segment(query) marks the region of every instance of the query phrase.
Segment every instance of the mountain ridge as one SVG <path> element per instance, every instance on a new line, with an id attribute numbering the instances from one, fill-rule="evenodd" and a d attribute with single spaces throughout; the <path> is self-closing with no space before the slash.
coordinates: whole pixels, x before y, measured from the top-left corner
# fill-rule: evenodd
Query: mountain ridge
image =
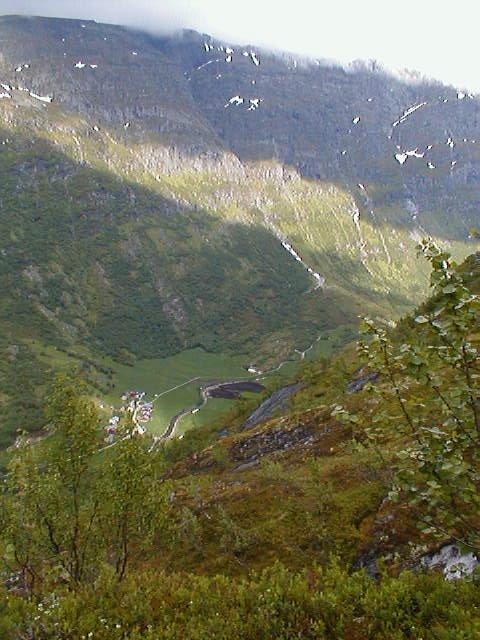
<path id="1" fill-rule="evenodd" d="M 30 337 L 65 348 L 80 343 L 83 348 L 132 363 L 139 358 L 163 356 L 200 345 L 209 350 L 242 353 L 259 361 L 282 360 L 296 349 L 303 350 L 320 335 L 341 326 L 353 332 L 358 314 L 365 310 L 379 316 L 402 315 L 423 297 L 427 287 L 426 270 L 414 261 L 416 243 L 423 235 L 433 235 L 463 257 L 478 245 L 469 235 L 478 220 L 480 113 L 478 100 L 434 84 L 408 87 L 381 74 L 318 66 L 306 70 L 251 49 L 229 47 L 195 34 L 186 39 L 157 38 L 118 27 L 71 20 L 4 18 L 0 19 L 1 144 L 2 277 L 4 282 L 3 317 L 11 345 Z M 8 318 L 15 312 L 20 320 L 15 327 Z"/>

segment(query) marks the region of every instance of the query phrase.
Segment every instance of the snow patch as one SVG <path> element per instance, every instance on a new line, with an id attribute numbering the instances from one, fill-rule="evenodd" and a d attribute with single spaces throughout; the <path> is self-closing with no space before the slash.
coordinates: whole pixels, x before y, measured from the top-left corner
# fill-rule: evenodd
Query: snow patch
<path id="1" fill-rule="evenodd" d="M 264 101 L 260 98 L 251 98 L 249 99 L 250 105 L 247 111 L 253 111 L 257 109 L 262 101 Z"/>
<path id="2" fill-rule="evenodd" d="M 254 52 L 250 52 L 250 56 L 252 60 L 253 63 L 257 66 L 261 65 L 260 64 L 260 62 L 258 58 Z"/>
<path id="3" fill-rule="evenodd" d="M 316 280 L 317 284 L 317 288 L 325 286 L 325 278 L 311 268 L 307 266 L 299 255 L 295 250 L 289 243 L 285 241 L 280 241 L 285 250 L 298 262 L 303 266 L 312 277 Z"/>
<path id="4" fill-rule="evenodd" d="M 418 148 L 416 148 L 412 150 L 408 150 L 400 153 L 395 154 L 395 157 L 398 162 L 402 165 L 406 162 L 409 157 L 422 158 L 424 157 L 425 153 L 425 152 L 422 153 L 418 152 Z"/>
<path id="5" fill-rule="evenodd" d="M 353 118 L 352 121 L 353 124 L 357 124 L 359 123 L 361 119 L 360 116 L 357 116 Z"/>
<path id="6" fill-rule="evenodd" d="M 1 94 L 0 92 L 0 99 L 11 98 L 11 96 L 10 94 L 6 92 L 2 92 Z"/>
<path id="7" fill-rule="evenodd" d="M 79 61 L 75 63 L 74 68 L 83 69 L 87 65 L 80 60 Z"/>
<path id="8" fill-rule="evenodd" d="M 413 150 L 406 151 L 407 156 L 410 157 L 423 158 L 425 154 L 424 152 L 422 153 L 418 152 L 418 148 L 416 148 Z"/>
<path id="9" fill-rule="evenodd" d="M 51 103 L 53 100 L 54 99 L 50 96 L 41 96 L 35 93 L 30 91 L 29 94 L 32 97 L 36 99 L 45 103 Z"/>
<path id="10" fill-rule="evenodd" d="M 404 122 L 411 115 L 419 109 L 425 106 L 426 106 L 427 102 L 422 102 L 412 106 L 405 110 L 400 118 L 391 125 L 395 127 Z"/>
<path id="11" fill-rule="evenodd" d="M 227 103 L 223 106 L 226 108 L 234 104 L 237 106 L 243 104 L 245 99 L 238 95 L 236 95 L 229 99 Z"/>
<path id="12" fill-rule="evenodd" d="M 207 66 L 218 60 L 210 60 L 198 66 L 195 70 L 198 71 Z"/>

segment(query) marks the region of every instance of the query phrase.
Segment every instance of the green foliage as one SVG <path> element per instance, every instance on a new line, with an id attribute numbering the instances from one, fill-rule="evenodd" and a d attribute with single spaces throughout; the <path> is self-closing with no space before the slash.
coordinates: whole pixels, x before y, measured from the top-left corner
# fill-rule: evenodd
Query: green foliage
<path id="1" fill-rule="evenodd" d="M 72 113 L 61 113 L 62 126 L 56 126 L 57 108 L 29 117 L 28 109 L 16 123 L 5 124 L 0 165 L 0 197 L 3 214 L 0 225 L 0 331 L 9 337 L 9 344 L 23 347 L 35 373 L 29 381 L 33 393 L 23 398 L 17 385 L 1 380 L 0 391 L 8 394 L 6 411 L 0 416 L 0 431 L 9 430 L 3 442 L 11 442 L 18 412 L 26 429 L 39 419 L 41 388 L 50 374 L 41 370 L 27 346 L 32 339 L 43 346 L 82 352 L 86 360 L 95 361 L 105 356 L 131 367 L 140 359 L 162 358 L 200 345 L 209 352 L 239 355 L 270 363 L 288 359 L 294 349 L 307 349 L 319 335 L 338 330 L 337 345 L 352 337 L 359 313 L 386 314 L 404 312 L 420 299 L 426 288 L 426 272 L 413 261 L 408 226 L 398 225 L 398 210 L 378 220 L 362 210 L 361 235 L 369 250 L 366 270 L 356 243 L 358 231 L 352 220 L 353 197 L 339 186 L 299 179 L 276 182 L 276 171 L 261 165 L 239 182 L 221 165 L 205 173 L 186 172 L 180 165 L 172 176 L 145 174 L 138 147 L 128 148 L 123 134 L 103 128 L 97 137 L 87 134 L 84 119 L 77 121 Z M 288 239 L 310 267 L 326 278 L 327 287 L 316 290 L 309 272 L 281 246 L 280 238 Z M 113 382 L 84 361 L 81 374 L 98 392 L 107 393 Z M 431 214 L 431 222 L 441 236 L 448 225 Z M 464 256 L 468 248 L 457 242 L 455 251 Z M 455 216 L 455 227 L 462 228 L 466 222 Z M 79 135 L 65 135 L 65 124 Z"/>
<path id="2" fill-rule="evenodd" d="M 51 374 L 51 369 L 37 357 L 30 345 L 22 342 L 15 342 L 11 335 L 3 334 L 0 338 L 0 408 L 1 412 L 0 423 L 0 450 L 6 447 L 12 442 L 19 431 L 38 432 L 45 426 L 44 405 L 45 382 Z"/>
<path id="3" fill-rule="evenodd" d="M 208 638 L 254 640 L 284 639 L 339 640 L 403 640 L 414 638 L 429 640 L 474 640 L 480 632 L 480 596 L 477 584 L 450 584 L 440 577 L 404 573 L 398 578 L 384 577 L 378 584 L 362 573 L 349 574 L 335 563 L 325 570 L 316 567 L 297 573 L 291 572 L 278 563 L 264 572 L 237 579 L 219 575 L 214 577 L 146 571 L 129 576 L 120 585 L 105 573 L 93 584 L 71 594 L 59 587 L 55 594 L 26 602 L 13 595 L 0 599 L 0 627 L 6 640 L 29 637 L 39 640 L 82 640 L 88 638 L 103 640 L 204 640 Z"/>
<path id="4" fill-rule="evenodd" d="M 165 491 L 160 488 L 156 472 L 155 458 L 150 450 L 150 440 L 133 434 L 133 425 L 128 423 L 118 430 L 119 441 L 105 466 L 99 473 L 99 500 L 102 507 L 99 511 L 99 531 L 104 539 L 110 561 L 114 564 L 115 572 L 120 580 L 124 579 L 133 548 L 136 553 L 151 548 L 153 537 L 163 523 L 162 518 L 166 512 Z"/>
<path id="5" fill-rule="evenodd" d="M 163 491 L 155 484 L 154 457 L 148 451 L 149 439 L 136 437 L 128 420 L 123 427 L 120 442 L 107 453 L 108 461 L 99 467 L 98 416 L 92 403 L 83 395 L 79 383 L 62 378 L 56 384 L 49 398 L 47 416 L 53 433 L 48 446 L 39 451 L 39 447 L 23 444 L 12 460 L 1 505 L 4 560 L 9 570 L 19 571 L 28 591 L 35 589 L 39 581 L 60 578 L 76 588 L 85 581 L 94 579 L 102 563 L 111 563 L 119 580 L 124 578 L 133 547 L 138 554 L 161 525 Z"/>
<path id="6" fill-rule="evenodd" d="M 1 503 L 2 525 L 1 548 L 7 575 L 18 575 L 22 595 L 10 592 L 0 601 L 0 629 L 5 638 L 32 637 L 42 640 L 109 640 L 235 638 L 355 640 L 401 640 L 414 637 L 434 640 L 475 639 L 480 632 L 477 578 L 453 586 L 437 575 L 403 574 L 374 581 L 362 573 L 350 573 L 345 566 L 357 556 L 362 522 L 377 509 L 385 494 L 385 480 L 391 480 L 392 496 L 408 503 L 424 528 L 472 546 L 478 544 L 478 502 L 477 355 L 474 338 L 478 320 L 478 301 L 465 284 L 462 273 L 447 255 L 428 242 L 421 249 L 432 264 L 433 301 L 416 318 L 415 329 L 403 332 L 401 342 L 396 334 L 366 319 L 360 353 L 381 377 L 364 391 L 365 413 L 353 414 L 338 404 L 333 414 L 352 425 L 353 442 L 334 442 L 341 455 L 302 457 L 302 463 L 292 467 L 287 454 L 267 458 L 250 475 L 229 477 L 230 457 L 227 440 L 208 448 L 209 458 L 216 464 L 214 477 L 199 474 L 174 481 L 165 481 L 166 465 L 185 465 L 188 454 L 215 442 L 218 426 L 161 450 L 161 460 L 152 452 L 149 437 L 135 438 L 129 416 L 124 416 L 116 446 L 99 452 L 97 414 L 77 383 L 62 379 L 49 396 L 47 416 L 52 433 L 47 447 L 21 446 L 12 463 Z M 269 557 L 259 566 L 267 566 L 282 552 L 307 569 L 296 572 L 277 563 L 260 573 L 248 573 L 249 562 L 268 549 Z M 330 380 L 337 391 L 349 377 L 348 367 L 341 365 L 332 377 L 325 361 L 306 375 Z M 205 576 L 164 569 L 201 566 Z M 242 573 L 243 577 L 213 574 L 212 567 Z M 250 435 L 235 434 L 239 444 Z M 324 435 L 333 437 L 333 429 L 325 428 Z M 312 556 L 322 567 L 310 566 Z"/>
<path id="7" fill-rule="evenodd" d="M 432 266 L 431 285 L 433 292 L 432 303 L 414 320 L 418 328 L 411 331 L 409 341 L 397 343 L 388 331 L 368 319 L 363 322 L 362 331 L 366 338 L 358 347 L 370 369 L 381 374 L 381 383 L 369 386 L 379 402 L 371 423 L 363 432 L 379 451 L 395 442 L 396 465 L 391 497 L 408 501 L 423 529 L 443 537 L 453 536 L 465 544 L 478 548 L 480 541 L 479 507 L 480 455 L 479 354 L 473 338 L 478 327 L 479 299 L 467 287 L 462 272 L 448 254 L 440 250 L 430 241 L 424 241 L 419 248 Z M 362 433 L 361 418 L 343 414 L 344 418 L 356 424 L 358 433 Z M 343 409 L 338 408 L 335 415 L 341 416 Z"/>
<path id="8" fill-rule="evenodd" d="M 97 446 L 98 419 L 92 404 L 78 394 L 76 386 L 71 381 L 58 381 L 50 395 L 47 416 L 54 435 L 53 441 L 47 452 L 40 458 L 34 446 L 24 445 L 11 463 L 7 494 L 3 506 L 7 544 L 13 551 L 13 558 L 21 571 L 29 576 L 32 585 L 39 576 L 41 564 L 47 560 L 67 579 L 76 583 L 84 579 L 90 566 L 95 562 L 96 548 L 93 526 L 96 517 L 98 502 L 95 498 L 86 501 L 84 496 L 92 494 L 93 488 L 90 468 L 91 458 Z"/>
<path id="9" fill-rule="evenodd" d="M 217 514 L 217 522 L 221 532 L 220 543 L 221 549 L 237 557 L 241 557 L 255 542 L 254 537 L 232 518 L 222 506 L 219 506 Z"/>

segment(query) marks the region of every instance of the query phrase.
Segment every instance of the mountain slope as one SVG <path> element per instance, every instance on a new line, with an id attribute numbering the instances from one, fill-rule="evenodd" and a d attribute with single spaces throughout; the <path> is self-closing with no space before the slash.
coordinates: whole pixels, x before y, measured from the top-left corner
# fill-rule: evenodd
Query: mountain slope
<path id="1" fill-rule="evenodd" d="M 29 340 L 65 348 L 78 344 L 90 354 L 132 363 L 138 358 L 165 356 L 199 344 L 212 351 L 242 353 L 261 364 L 286 357 L 296 348 L 305 350 L 319 335 L 339 326 L 355 327 L 357 316 L 366 310 L 375 315 L 401 315 L 420 299 L 426 288 L 425 269 L 414 261 L 414 245 L 420 236 L 431 233 L 461 256 L 473 249 L 468 230 L 476 225 L 478 197 L 477 100 L 438 85 L 400 82 L 375 69 L 359 68 L 350 70 L 264 54 L 249 47 L 231 47 L 191 32 L 168 38 L 156 38 L 117 27 L 70 20 L 6 17 L 0 19 L 1 145 L 1 323 L 8 345 L 30 349 Z"/>

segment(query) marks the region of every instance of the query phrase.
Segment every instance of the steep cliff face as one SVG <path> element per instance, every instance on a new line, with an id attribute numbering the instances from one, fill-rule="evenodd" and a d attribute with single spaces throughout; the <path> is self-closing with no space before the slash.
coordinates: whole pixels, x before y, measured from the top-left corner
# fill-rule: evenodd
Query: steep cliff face
<path id="1" fill-rule="evenodd" d="M 2 44 L 1 71 L 5 82 L 26 87 L 41 95 L 48 95 L 64 108 L 102 123 L 122 127 L 129 121 L 132 125 L 131 134 L 158 134 L 158 139 L 167 144 L 179 144 L 183 141 L 192 145 L 192 150 L 218 149 L 216 136 L 196 106 L 178 61 L 154 46 L 145 36 L 114 27 L 66 20 L 3 18 L 1 22 Z"/>
<path id="2" fill-rule="evenodd" d="M 296 167 L 303 176 L 355 186 L 359 183 L 371 187 L 374 205 L 401 205 L 408 213 L 414 205 L 421 211 L 461 209 L 464 216 L 472 215 L 478 201 L 473 193 L 479 179 L 480 102 L 467 93 L 409 76 L 402 80 L 389 76 L 372 64 L 344 69 L 317 61 L 267 54 L 249 46 L 226 45 L 191 31 L 167 38 L 156 38 L 117 27 L 79 21 L 7 17 L 0 20 L 2 43 L 0 72 L 5 83 L 24 87 L 40 95 L 50 95 L 59 106 L 98 123 L 120 129 L 128 144 L 156 144 L 182 151 L 182 161 L 205 159 L 216 161 L 232 153 L 242 160 L 276 160 Z"/>
<path id="3" fill-rule="evenodd" d="M 290 56 L 280 57 L 264 54 L 250 47 L 227 47 L 191 36 L 177 45 L 196 103 L 228 148 L 234 151 L 242 160 L 274 158 L 281 162 L 296 166 L 302 175 L 319 180 L 329 180 L 356 188 L 360 184 L 368 188 L 369 199 L 359 192 L 360 199 L 369 208 L 397 207 L 421 222 L 438 209 L 451 215 L 461 210 L 461 218 L 474 220 L 478 204 L 480 113 L 478 100 L 465 92 L 412 78 L 397 79 L 384 73 L 374 65 L 354 67 L 348 70 L 314 61 L 298 61 Z M 457 228 L 460 238 L 465 231 Z"/>
<path id="4" fill-rule="evenodd" d="M 402 313 L 426 291 L 426 277 L 413 260 L 416 240 L 428 232 L 451 244 L 459 256 L 473 249 L 468 230 L 477 223 L 479 174 L 479 103 L 476 98 L 438 84 L 397 80 L 371 65 L 346 69 L 284 55 L 272 56 L 249 46 L 228 45 L 190 31 L 163 39 L 113 26 L 70 20 L 8 17 L 0 18 L 0 81 L 2 253 L 4 318 L 13 337 L 19 328 L 49 340 L 76 341 L 115 356 L 155 356 L 198 344 L 218 350 L 278 352 L 279 357 L 295 347 L 306 348 L 318 334 L 341 324 L 353 325 L 358 313 Z M 9 318 L 22 309 L 21 323 L 11 324 Z"/>

